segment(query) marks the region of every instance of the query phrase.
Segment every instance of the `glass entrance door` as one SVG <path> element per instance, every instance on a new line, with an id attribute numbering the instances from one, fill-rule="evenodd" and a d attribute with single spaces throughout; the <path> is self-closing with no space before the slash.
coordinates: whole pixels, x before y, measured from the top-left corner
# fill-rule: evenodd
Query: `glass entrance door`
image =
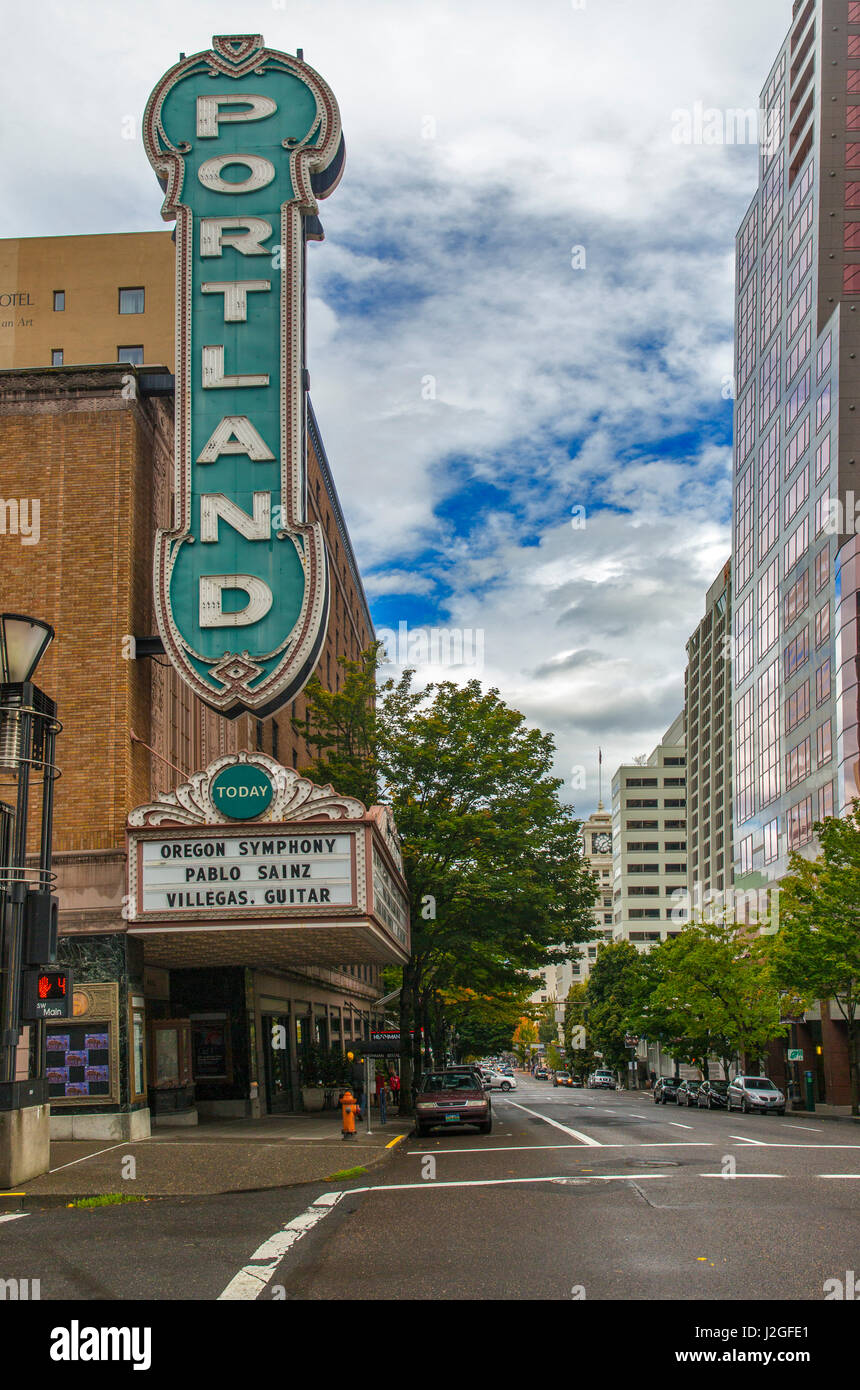
<path id="1" fill-rule="evenodd" d="M 294 1110 L 291 1081 L 289 1015 L 263 1014 L 266 1097 L 267 1113 L 286 1113 Z"/>

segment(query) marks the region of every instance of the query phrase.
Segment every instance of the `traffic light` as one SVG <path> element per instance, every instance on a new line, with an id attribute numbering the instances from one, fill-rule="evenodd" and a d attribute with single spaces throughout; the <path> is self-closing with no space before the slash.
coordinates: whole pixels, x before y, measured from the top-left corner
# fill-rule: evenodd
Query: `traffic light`
<path id="1" fill-rule="evenodd" d="M 25 900 L 24 923 L 24 950 L 22 964 L 43 966 L 51 964 L 56 960 L 58 928 L 58 898 L 45 890 L 29 890 Z"/>

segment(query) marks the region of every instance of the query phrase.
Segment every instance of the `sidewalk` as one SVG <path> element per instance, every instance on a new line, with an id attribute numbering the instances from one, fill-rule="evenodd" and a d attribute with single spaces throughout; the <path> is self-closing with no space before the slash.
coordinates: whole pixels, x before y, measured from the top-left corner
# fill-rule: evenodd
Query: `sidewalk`
<path id="1" fill-rule="evenodd" d="M 374 1111 L 370 1136 L 365 1132 L 365 1122 L 358 1123 L 355 1139 L 342 1139 L 340 1111 L 315 1114 L 268 1116 L 259 1119 L 203 1120 L 193 1128 L 159 1126 L 149 1139 L 105 1146 L 97 1141 L 54 1141 L 51 1145 L 51 1172 L 18 1186 L 25 1194 L 24 1207 L 33 1199 L 44 1199 L 44 1205 L 53 1205 L 80 1197 L 119 1193 L 140 1196 L 193 1196 L 278 1187 L 326 1180 L 336 1173 L 356 1167 L 369 1168 L 380 1164 L 412 1129 L 412 1118 L 395 1115 L 382 1127 Z M 22 1203 L 8 1199 L 4 1208 L 0 1198 L 0 1209 L 9 1210 Z"/>

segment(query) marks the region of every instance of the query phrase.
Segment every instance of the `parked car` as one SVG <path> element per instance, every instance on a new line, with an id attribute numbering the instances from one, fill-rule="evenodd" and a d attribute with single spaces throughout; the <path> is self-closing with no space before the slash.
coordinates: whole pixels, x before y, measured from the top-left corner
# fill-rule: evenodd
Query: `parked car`
<path id="1" fill-rule="evenodd" d="M 665 1104 L 669 1102 L 677 1103 L 677 1095 L 680 1084 L 680 1078 L 670 1077 L 660 1077 L 653 1088 L 654 1104 Z"/>
<path id="2" fill-rule="evenodd" d="M 517 1088 L 517 1082 L 514 1076 L 508 1076 L 503 1073 L 495 1071 L 491 1071 L 486 1074 L 484 1079 L 486 1087 L 490 1089 L 496 1088 L 505 1091 Z"/>
<path id="3" fill-rule="evenodd" d="M 555 1072 L 553 1079 L 553 1085 L 556 1087 L 560 1086 L 571 1087 L 573 1084 L 572 1078 L 568 1072 Z"/>
<path id="4" fill-rule="evenodd" d="M 487 1095 L 475 1069 L 470 1067 L 459 1067 L 425 1074 L 417 1097 L 415 1133 L 421 1138 L 435 1127 L 442 1125 L 446 1127 L 463 1124 L 476 1125 L 483 1134 L 490 1134 L 492 1129 L 492 1117 L 491 1098 Z"/>
<path id="5" fill-rule="evenodd" d="M 758 1076 L 738 1076 L 733 1079 L 728 1088 L 727 1095 L 727 1111 L 738 1109 L 747 1114 L 753 1111 L 775 1113 L 784 1115 L 786 1110 L 786 1101 L 784 1093 L 777 1088 L 769 1078 Z"/>
<path id="6" fill-rule="evenodd" d="M 590 1089 L 609 1089 L 613 1091 L 616 1089 L 616 1080 L 615 1075 L 607 1070 L 594 1071 L 589 1081 Z"/>
<path id="7" fill-rule="evenodd" d="M 682 1082 L 678 1089 L 676 1099 L 678 1105 L 686 1107 L 697 1105 L 697 1096 L 702 1083 L 697 1080 L 686 1079 Z"/>
<path id="8" fill-rule="evenodd" d="M 723 1080 L 704 1081 L 699 1089 L 696 1102 L 698 1108 L 713 1109 L 727 1109 L 727 1101 L 728 1082 Z"/>

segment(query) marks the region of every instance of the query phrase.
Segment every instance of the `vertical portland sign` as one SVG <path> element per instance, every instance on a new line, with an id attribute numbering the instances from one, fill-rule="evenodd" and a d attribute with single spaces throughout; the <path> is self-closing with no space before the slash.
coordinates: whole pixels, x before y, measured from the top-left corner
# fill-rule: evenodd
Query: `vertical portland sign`
<path id="1" fill-rule="evenodd" d="M 226 716 L 269 713 L 298 694 L 316 666 L 326 633 L 329 605 L 328 567 L 322 527 L 307 521 L 305 368 L 305 252 L 307 239 L 322 239 L 316 203 L 338 185 L 345 152 L 338 106 L 327 84 L 299 58 L 264 47 L 261 35 L 214 36 L 212 49 L 182 60 L 165 74 L 150 96 L 144 118 L 145 149 L 165 193 L 162 216 L 176 221 L 177 281 L 175 480 L 173 525 L 156 533 L 155 600 L 159 630 L 169 659 L 200 698 Z"/>

